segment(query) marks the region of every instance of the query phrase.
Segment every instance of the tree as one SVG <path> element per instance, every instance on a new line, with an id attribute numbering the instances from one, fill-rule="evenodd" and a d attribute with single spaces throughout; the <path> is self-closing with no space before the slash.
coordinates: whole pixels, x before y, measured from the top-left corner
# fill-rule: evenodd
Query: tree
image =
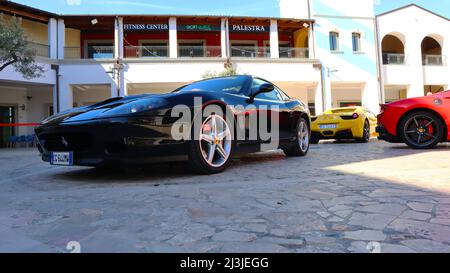
<path id="1" fill-rule="evenodd" d="M 239 74 L 246 74 L 244 73 L 239 73 L 237 69 L 230 63 L 227 63 L 225 66 L 225 70 L 222 70 L 224 71 L 218 73 L 215 71 L 206 71 L 202 76 L 203 79 L 215 78 L 216 77 L 235 76 Z"/>
<path id="2" fill-rule="evenodd" d="M 10 65 L 14 66 L 14 70 L 22 75 L 26 79 L 31 79 L 41 77 L 45 70 L 42 66 L 36 64 L 35 60 L 36 54 L 35 50 L 31 49 L 29 43 L 26 39 L 26 36 L 20 24 L 19 19 L 14 16 L 9 22 L 0 14 L 0 72 Z"/>

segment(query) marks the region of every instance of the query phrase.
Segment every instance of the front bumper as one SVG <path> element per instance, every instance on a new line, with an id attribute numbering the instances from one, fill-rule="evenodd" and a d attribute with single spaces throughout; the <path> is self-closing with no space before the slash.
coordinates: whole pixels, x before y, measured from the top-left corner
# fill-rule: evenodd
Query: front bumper
<path id="1" fill-rule="evenodd" d="M 378 138 L 379 140 L 383 140 L 392 143 L 401 143 L 403 142 L 402 139 L 389 133 L 388 132 L 383 125 L 379 125 L 376 127 L 376 132 L 379 134 Z"/>
<path id="2" fill-rule="evenodd" d="M 163 117 L 139 117 L 137 118 L 125 118 L 103 119 L 72 123 L 67 123 L 42 125 L 35 130 L 39 141 L 38 148 L 41 152 L 43 161 L 49 162 L 51 152 L 64 152 L 68 151 L 73 152 L 74 159 L 73 161 L 74 165 L 83 166 L 97 166 L 115 164 L 128 164 L 132 165 L 166 161 L 183 160 L 187 159 L 187 143 L 184 141 L 175 141 L 171 136 L 171 132 L 172 124 L 164 121 Z"/>

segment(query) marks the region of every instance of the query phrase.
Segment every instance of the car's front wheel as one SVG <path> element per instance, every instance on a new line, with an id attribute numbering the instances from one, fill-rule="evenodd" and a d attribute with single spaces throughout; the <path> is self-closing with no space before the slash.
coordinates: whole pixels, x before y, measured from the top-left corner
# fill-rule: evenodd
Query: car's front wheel
<path id="1" fill-rule="evenodd" d="M 402 119 L 399 125 L 399 131 L 400 135 L 406 144 L 411 147 L 415 149 L 427 149 L 432 148 L 442 141 L 444 125 L 440 118 L 434 114 L 429 112 L 423 111 L 417 111 L 409 114 Z"/>
<path id="2" fill-rule="evenodd" d="M 194 172 L 204 174 L 212 174 L 221 172 L 227 168 L 231 161 L 233 153 L 233 144 L 231 128 L 228 122 L 220 116 L 215 114 L 213 114 L 205 118 L 200 129 L 198 132 L 192 132 L 193 137 L 189 145 L 189 163 Z M 191 129 L 195 131 L 195 126 Z"/>
<path id="3" fill-rule="evenodd" d="M 305 118 L 301 117 L 298 124 L 297 129 L 296 139 L 294 143 L 289 147 L 283 149 L 283 150 L 286 155 L 291 157 L 306 156 L 309 150 L 310 144 L 310 137 L 311 139 L 310 129 L 309 125 Z"/>

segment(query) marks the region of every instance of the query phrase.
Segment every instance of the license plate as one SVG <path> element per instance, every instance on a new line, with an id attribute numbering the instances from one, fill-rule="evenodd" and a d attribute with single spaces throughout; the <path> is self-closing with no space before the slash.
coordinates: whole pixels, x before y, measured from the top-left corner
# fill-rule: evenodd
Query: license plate
<path id="1" fill-rule="evenodd" d="M 50 159 L 50 163 L 53 165 L 72 166 L 73 164 L 73 152 L 51 152 Z"/>
<path id="2" fill-rule="evenodd" d="M 331 129 L 335 129 L 337 128 L 337 124 L 327 124 L 323 125 L 319 125 L 319 128 L 322 130 Z"/>

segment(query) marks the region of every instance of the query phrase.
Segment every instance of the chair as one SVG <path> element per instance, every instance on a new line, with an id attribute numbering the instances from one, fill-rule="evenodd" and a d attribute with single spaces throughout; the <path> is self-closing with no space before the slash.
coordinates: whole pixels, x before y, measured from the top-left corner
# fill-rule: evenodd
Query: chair
<path id="1" fill-rule="evenodd" d="M 8 147 L 10 148 L 14 148 L 16 143 L 18 142 L 18 137 L 16 136 L 10 136 L 8 142 Z"/>
<path id="2" fill-rule="evenodd" d="M 29 143 L 32 146 L 30 147 L 35 147 L 35 135 L 28 135 L 26 136 L 27 148 Z"/>

